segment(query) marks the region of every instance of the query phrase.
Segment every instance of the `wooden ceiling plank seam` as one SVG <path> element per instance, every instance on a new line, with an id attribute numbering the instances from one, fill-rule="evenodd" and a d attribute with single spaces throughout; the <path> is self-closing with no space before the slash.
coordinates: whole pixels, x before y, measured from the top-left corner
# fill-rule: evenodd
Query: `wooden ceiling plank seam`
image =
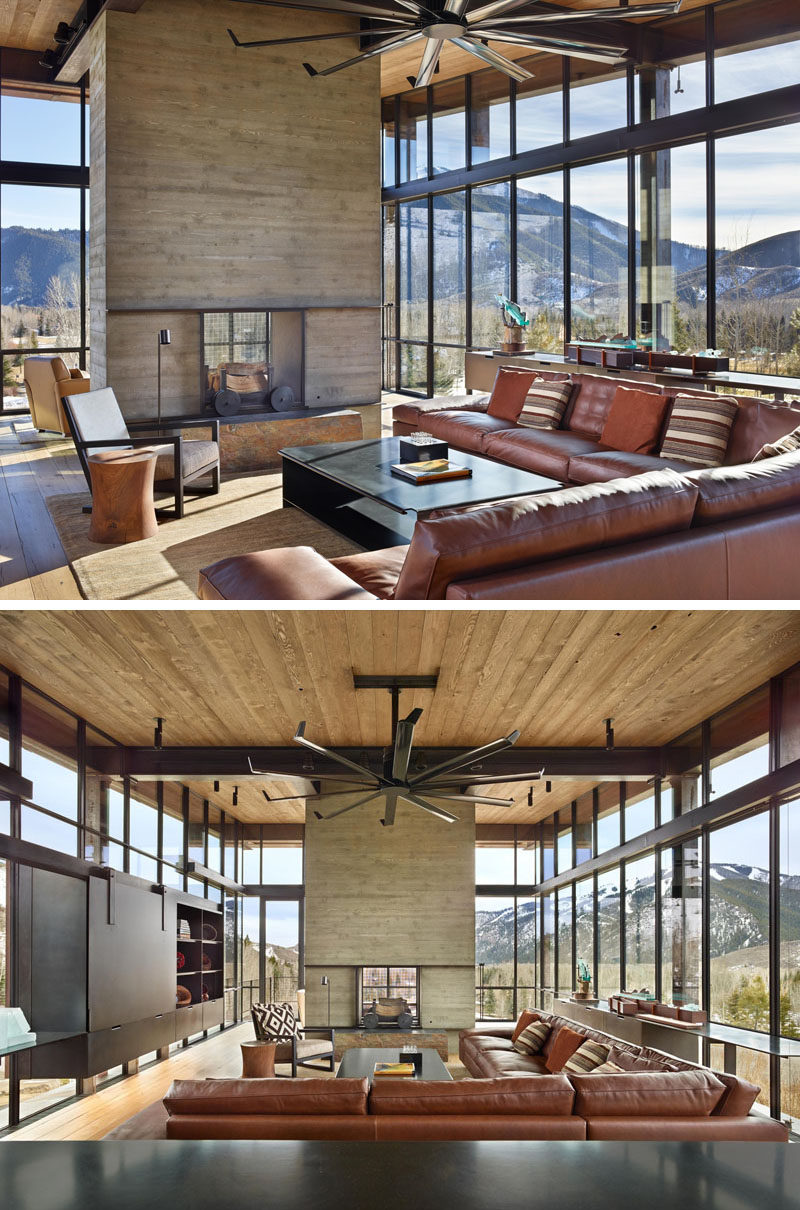
<path id="1" fill-rule="evenodd" d="M 346 611 L 345 622 L 349 649 L 351 671 L 365 674 L 373 667 L 372 656 L 372 632 L 371 611 Z M 355 711 L 359 726 L 362 741 L 366 747 L 377 746 L 377 695 L 363 691 L 355 693 Z"/>
<path id="2" fill-rule="evenodd" d="M 298 634 L 298 640 L 304 643 L 310 684 L 313 694 L 309 694 L 310 708 L 305 711 L 308 717 L 311 738 L 325 746 L 358 746 L 360 738 L 357 728 L 357 717 L 350 659 L 350 651 L 344 619 L 338 613 L 326 618 L 327 624 L 323 634 L 322 615 L 311 611 L 303 616 L 303 625 L 307 631 L 307 641 Z"/>
<path id="3" fill-rule="evenodd" d="M 476 648 L 479 641 L 475 636 L 479 629 L 481 611 L 470 609 L 460 609 L 452 614 L 442 650 L 439 675 L 434 701 L 437 705 L 447 700 L 447 708 L 432 711 L 432 717 L 427 720 L 420 742 L 430 746 L 447 746 L 447 737 L 450 732 L 450 719 L 463 711 L 463 701 L 458 700 L 471 691 L 462 674 L 463 665 L 469 660 L 471 648 Z"/>
<path id="4" fill-rule="evenodd" d="M 485 717 L 487 710 L 492 709 L 497 718 L 497 727 L 505 731 L 520 729 L 520 713 L 514 706 L 517 697 L 523 695 L 529 708 L 531 695 L 537 688 L 530 675 L 530 669 L 543 635 L 550 627 L 552 619 L 542 614 L 513 611 L 503 618 L 499 626 L 470 700 L 469 707 L 461 719 L 461 725 L 468 731 L 474 730 L 478 720 Z M 533 650 L 524 650 L 525 645 Z"/>
<path id="5" fill-rule="evenodd" d="M 468 652 L 462 662 L 458 680 L 470 689 L 461 693 L 457 708 L 449 708 L 445 714 L 447 743 L 463 733 L 465 729 L 476 729 L 485 725 L 486 717 L 485 712 L 482 708 L 475 719 L 476 701 L 484 702 L 488 694 L 501 707 L 502 699 L 499 692 L 507 659 L 498 643 L 498 636 L 504 628 L 518 630 L 517 614 L 507 615 L 494 611 L 482 611 L 478 616 Z M 473 722 L 466 721 L 471 715 Z M 501 708 L 495 713 L 502 714 Z"/>

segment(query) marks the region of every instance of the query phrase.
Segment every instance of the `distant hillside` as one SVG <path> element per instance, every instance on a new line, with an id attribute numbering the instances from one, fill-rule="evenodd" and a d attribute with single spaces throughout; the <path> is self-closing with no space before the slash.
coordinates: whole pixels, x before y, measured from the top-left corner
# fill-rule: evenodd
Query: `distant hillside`
<path id="1" fill-rule="evenodd" d="M 80 231 L 71 229 L 51 230 L 27 228 L 16 226 L 2 229 L 0 233 L 0 289 L 3 305 L 14 305 L 40 307 L 45 304 L 47 287 L 51 278 L 57 276 L 65 279 L 71 274 L 80 275 Z"/>

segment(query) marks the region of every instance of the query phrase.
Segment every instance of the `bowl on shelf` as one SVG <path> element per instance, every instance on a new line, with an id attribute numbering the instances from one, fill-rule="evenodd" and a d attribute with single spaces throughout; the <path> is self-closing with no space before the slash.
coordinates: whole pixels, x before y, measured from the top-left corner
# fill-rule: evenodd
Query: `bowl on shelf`
<path id="1" fill-rule="evenodd" d="M 192 995 L 188 988 L 182 985 L 177 985 L 176 992 L 176 1007 L 185 1007 L 192 1003 Z"/>

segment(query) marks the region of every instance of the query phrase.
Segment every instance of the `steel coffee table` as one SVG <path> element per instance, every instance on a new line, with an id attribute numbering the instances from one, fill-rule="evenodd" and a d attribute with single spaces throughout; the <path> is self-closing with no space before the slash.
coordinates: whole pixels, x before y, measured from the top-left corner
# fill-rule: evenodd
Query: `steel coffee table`
<path id="1" fill-rule="evenodd" d="M 390 466 L 399 462 L 399 438 L 393 437 L 352 442 L 282 448 L 283 505 L 299 508 L 369 550 L 410 543 L 415 521 L 435 510 L 463 507 L 558 489 L 564 485 L 547 477 L 501 464 L 479 455 L 452 450 L 452 460 L 473 470 L 470 478 L 418 485 L 391 474 Z"/>
<path id="2" fill-rule="evenodd" d="M 350 1048 L 343 1057 L 335 1078 L 368 1078 L 371 1084 L 373 1080 L 375 1063 L 382 1062 L 394 1063 L 402 1061 L 402 1054 L 399 1048 Z M 411 1080 L 418 1078 L 424 1080 L 443 1080 L 452 1081 L 452 1076 L 436 1050 L 428 1048 L 419 1048 L 422 1055 L 421 1073 L 417 1076 L 401 1077 Z"/>

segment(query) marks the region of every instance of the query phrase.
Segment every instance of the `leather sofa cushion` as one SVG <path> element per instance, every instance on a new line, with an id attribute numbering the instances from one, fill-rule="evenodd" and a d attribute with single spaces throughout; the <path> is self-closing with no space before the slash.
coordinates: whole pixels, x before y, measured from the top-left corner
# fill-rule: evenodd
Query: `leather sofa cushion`
<path id="1" fill-rule="evenodd" d="M 465 511 L 433 513 L 417 521 L 411 543 L 394 593 L 397 599 L 443 599 L 451 582 L 556 558 L 653 537 L 689 528 L 696 498 L 697 487 L 667 470 L 591 486 L 548 492 Z"/>
<path id="2" fill-rule="evenodd" d="M 231 1113 L 222 1116 L 186 1114 L 168 1117 L 166 1123 L 167 1139 L 272 1139 L 338 1141 L 374 1141 L 376 1136 L 375 1119 L 365 1115 L 316 1115 Z"/>
<path id="3" fill-rule="evenodd" d="M 764 444 L 773 442 L 787 434 L 800 424 L 800 407 L 783 405 L 752 397 L 737 397 L 738 407 L 727 449 L 725 464 L 734 465 L 750 461 Z"/>
<path id="4" fill-rule="evenodd" d="M 571 1075 L 569 1079 L 576 1091 L 575 1112 L 586 1118 L 613 1117 L 708 1117 L 721 1100 L 725 1086 L 711 1073 L 703 1069 L 677 1072 L 634 1072 L 603 1076 L 591 1075 Z"/>
<path id="5" fill-rule="evenodd" d="M 536 372 L 512 366 L 500 366 L 497 371 L 487 410 L 487 415 L 516 423 L 524 404 L 526 395 L 536 376 Z"/>
<path id="6" fill-rule="evenodd" d="M 491 416 L 478 412 L 449 410 L 429 414 L 420 418 L 420 428 L 436 436 L 459 448 L 480 453 L 483 449 L 485 436 L 508 430 L 512 422 L 495 416 Z"/>
<path id="7" fill-rule="evenodd" d="M 408 549 L 405 545 L 373 551 L 367 551 L 331 559 L 331 565 L 353 580 L 363 589 L 380 599 L 388 599 L 392 597 Z"/>
<path id="8" fill-rule="evenodd" d="M 726 466 L 692 471 L 686 476 L 698 486 L 698 497 L 694 519 L 694 525 L 710 525 L 749 514 L 800 504 L 800 452 L 794 452 L 757 462 L 738 466 Z"/>
<path id="9" fill-rule="evenodd" d="M 421 418 L 427 413 L 433 411 L 449 410 L 464 408 L 470 411 L 480 411 L 485 412 L 488 405 L 489 394 L 476 394 L 472 396 L 465 395 L 439 396 L 430 399 L 420 400 L 410 400 L 394 405 L 392 411 L 393 419 L 421 428 Z"/>
<path id="10" fill-rule="evenodd" d="M 479 1057 L 487 1074 L 495 1074 L 499 1076 L 516 1075 L 549 1075 L 545 1065 L 545 1059 L 540 1055 L 524 1055 L 513 1050 L 509 1052 L 499 1051 L 486 1051 Z"/>
<path id="11" fill-rule="evenodd" d="M 509 1052 L 514 1051 L 513 1040 L 489 1037 L 486 1038 L 476 1037 L 471 1039 L 469 1044 L 474 1050 L 483 1052 L 494 1051 L 502 1051 Z"/>
<path id="12" fill-rule="evenodd" d="M 664 420 L 669 404 L 669 398 L 661 394 L 618 386 L 600 436 L 601 443 L 613 449 L 638 454 L 651 454 L 658 448 Z"/>
<path id="13" fill-rule="evenodd" d="M 552 1117 L 526 1114 L 522 1116 L 507 1115 L 494 1117 L 444 1115 L 433 1117 L 383 1115 L 370 1118 L 375 1127 L 375 1136 L 378 1141 L 471 1140 L 583 1140 L 586 1136 L 586 1125 L 582 1118 L 561 1115 Z"/>
<path id="14" fill-rule="evenodd" d="M 670 469 L 682 473 L 696 468 L 691 464 L 675 459 L 663 459 L 653 454 L 645 454 L 603 449 L 592 453 L 579 455 L 570 458 L 568 469 L 569 480 L 576 484 L 587 484 L 597 482 L 605 482 L 615 478 L 644 473 L 651 470 Z"/>
<path id="15" fill-rule="evenodd" d="M 276 549 L 229 557 L 199 570 L 198 595 L 202 600 L 375 600 L 373 594 L 366 591 L 309 546 Z"/>
<path id="16" fill-rule="evenodd" d="M 410 1081 L 402 1079 L 385 1079 L 373 1085 L 369 1098 L 369 1112 L 380 1115 L 532 1115 L 559 1116 L 572 1114 L 574 1091 L 568 1079 L 563 1075 L 538 1076 L 510 1081 L 503 1079 L 467 1079 L 456 1081 Z"/>
<path id="17" fill-rule="evenodd" d="M 320 1079 L 312 1078 L 293 1081 L 279 1078 L 181 1080 L 173 1081 L 164 1098 L 164 1104 L 170 1116 L 178 1114 L 205 1115 L 244 1114 L 275 1114 L 323 1116 L 334 1115 L 367 1114 L 368 1079 Z"/>
<path id="18" fill-rule="evenodd" d="M 517 427 L 493 434 L 486 434 L 482 451 L 489 456 L 518 468 L 545 475 L 563 483 L 568 481 L 570 459 L 578 455 L 594 453 L 598 450 L 598 444 L 594 439 L 563 430 L 546 430 Z"/>
<path id="19" fill-rule="evenodd" d="M 767 1118 L 746 1117 L 735 1120 L 710 1117 L 679 1117 L 666 1118 L 638 1116 L 634 1117 L 586 1118 L 587 1139 L 599 1141 L 642 1141 L 653 1140 L 666 1142 L 675 1141 L 695 1142 L 710 1141 L 787 1142 L 788 1131 L 781 1123 Z"/>
<path id="20" fill-rule="evenodd" d="M 571 430 L 599 439 L 616 392 L 620 384 L 618 379 L 586 373 L 574 376 L 580 387 L 567 418 L 567 424 Z M 663 393 L 659 387 L 653 384 L 631 382 L 627 384 L 636 389 L 658 395 Z"/>

